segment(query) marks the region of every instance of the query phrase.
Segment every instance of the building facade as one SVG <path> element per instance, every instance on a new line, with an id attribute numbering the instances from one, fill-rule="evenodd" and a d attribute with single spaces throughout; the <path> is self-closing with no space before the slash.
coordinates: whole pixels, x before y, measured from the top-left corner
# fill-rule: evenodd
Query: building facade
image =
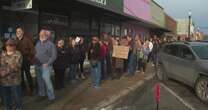
<path id="1" fill-rule="evenodd" d="M 58 37 L 62 37 L 81 36 L 85 37 L 89 41 L 91 36 L 97 36 L 102 37 L 102 33 L 108 33 L 109 35 L 121 37 L 120 36 L 132 35 L 131 36 L 139 35 L 144 38 L 152 36 L 151 32 L 157 29 L 164 28 L 163 20 L 162 15 L 161 6 L 157 13 L 161 14 L 160 18 L 157 18 L 156 15 L 151 15 L 151 4 L 152 4 L 151 0 L 132 0 L 131 2 L 126 0 L 62 0 L 60 3 L 60 0 L 32 0 L 32 8 L 30 9 L 16 10 L 12 9 L 10 1 L 5 0 L 4 4 L 1 4 L 0 13 L 1 26 L 0 27 L 0 35 L 6 38 L 11 37 L 15 37 L 15 28 L 20 25 L 25 27 L 26 34 L 32 38 L 37 39 L 39 30 L 43 27 L 47 27 L 52 33 L 52 37 L 54 40 Z"/>

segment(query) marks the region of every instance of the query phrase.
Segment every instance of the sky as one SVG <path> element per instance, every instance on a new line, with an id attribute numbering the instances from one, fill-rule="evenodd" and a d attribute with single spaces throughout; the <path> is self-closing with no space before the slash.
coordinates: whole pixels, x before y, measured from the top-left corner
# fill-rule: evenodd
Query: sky
<path id="1" fill-rule="evenodd" d="M 192 18 L 194 22 L 198 27 L 199 25 L 200 30 L 207 34 L 208 36 L 208 0 L 154 0 L 163 7 L 167 14 L 171 16 L 176 19 L 188 18 L 188 11 L 191 10 L 192 14 Z"/>

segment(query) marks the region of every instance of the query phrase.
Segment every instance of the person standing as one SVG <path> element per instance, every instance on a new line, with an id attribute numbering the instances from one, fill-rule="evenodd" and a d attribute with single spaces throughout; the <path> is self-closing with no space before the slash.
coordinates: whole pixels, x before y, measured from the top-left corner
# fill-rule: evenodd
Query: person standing
<path id="1" fill-rule="evenodd" d="M 106 59 L 106 69 L 107 75 L 109 79 L 113 79 L 112 68 L 112 57 L 113 49 L 113 45 L 110 39 L 111 38 L 107 38 L 104 40 L 104 44 L 105 44 L 107 48 Z"/>
<path id="2" fill-rule="evenodd" d="M 148 63 L 148 57 L 151 51 L 150 50 L 149 45 L 149 41 L 146 41 L 143 46 L 141 51 L 142 53 L 142 65 L 140 69 L 141 69 L 141 73 L 144 74 L 146 71 L 147 61 Z"/>
<path id="3" fill-rule="evenodd" d="M 106 65 L 106 61 L 107 49 L 107 45 L 103 42 L 105 41 L 101 41 L 99 42 L 100 44 L 100 51 L 101 65 L 101 79 L 103 80 L 107 79 L 108 75 L 107 77 Z"/>
<path id="4" fill-rule="evenodd" d="M 128 42 L 129 40 L 129 44 L 130 50 L 129 48 L 128 62 L 128 76 L 133 76 L 135 74 L 136 70 L 137 60 L 137 56 L 136 52 L 137 50 L 135 41 L 129 36 L 127 38 Z"/>
<path id="5" fill-rule="evenodd" d="M 76 73 L 78 69 L 78 65 L 80 58 L 80 52 L 78 46 L 76 44 L 75 39 L 72 39 L 71 44 L 70 43 L 68 51 L 69 57 L 69 65 L 70 63 L 69 68 L 69 78 L 73 84 L 74 83 L 76 82 L 76 79 L 78 79 L 78 74 L 76 74 Z"/>
<path id="6" fill-rule="evenodd" d="M 51 79 L 52 66 L 57 56 L 57 53 L 55 45 L 49 40 L 47 35 L 46 34 L 46 30 L 44 30 L 42 29 L 39 34 L 39 41 L 37 43 L 35 47 L 36 52 L 35 57 L 35 66 L 37 74 L 38 91 L 38 95 L 41 96 L 45 96 L 47 91 L 48 100 L 53 102 L 55 99 L 54 90 Z"/>
<path id="7" fill-rule="evenodd" d="M 3 51 L 0 57 L 1 57 L 0 68 L 0 79 L 1 91 L 1 95 L 3 99 L 5 109 L 8 110 L 13 110 L 14 107 L 13 104 L 16 106 L 15 110 L 22 110 L 22 106 L 21 87 L 21 72 L 22 56 L 20 52 L 16 50 L 15 40 L 10 39 L 8 40 L 7 40 L 5 44 L 5 49 L 7 49 Z"/>
<path id="8" fill-rule="evenodd" d="M 83 79 L 85 79 L 84 68 L 84 62 L 86 58 L 86 50 L 87 48 L 84 42 L 84 38 L 82 37 L 80 37 L 80 41 L 78 47 L 79 45 L 80 55 L 79 63 L 79 67 L 81 74 L 80 72 L 80 77 Z"/>
<path id="9" fill-rule="evenodd" d="M 100 46 L 98 37 L 92 37 L 92 42 L 91 42 L 89 47 L 88 58 L 90 62 L 91 70 L 91 76 L 92 84 L 94 88 L 100 88 L 101 73 L 101 69 L 100 54 Z"/>
<path id="10" fill-rule="evenodd" d="M 29 94 L 31 94 L 33 91 L 34 90 L 33 81 L 30 71 L 30 65 L 33 64 L 34 54 L 34 52 L 35 54 L 34 49 L 35 51 L 33 43 L 26 35 L 25 37 L 24 30 L 22 27 L 17 27 L 16 32 L 16 38 L 17 36 L 16 43 L 17 43 L 16 47 L 18 51 L 20 51 L 23 57 L 21 72 L 22 82 L 21 81 L 22 90 L 24 91 L 28 90 L 26 88 L 26 84 L 25 80 L 26 82 L 25 75 L 27 79 L 27 80 L 29 84 L 29 88 L 30 88 Z"/>
<path id="11" fill-rule="evenodd" d="M 67 63 L 68 56 L 66 48 L 64 47 L 64 43 L 65 44 L 63 39 L 58 39 L 57 42 L 56 46 L 57 50 L 57 58 L 54 63 L 53 68 L 54 66 L 55 78 L 55 86 L 57 89 L 61 89 L 64 88 L 64 81 L 65 71 L 67 67 L 68 61 Z"/>

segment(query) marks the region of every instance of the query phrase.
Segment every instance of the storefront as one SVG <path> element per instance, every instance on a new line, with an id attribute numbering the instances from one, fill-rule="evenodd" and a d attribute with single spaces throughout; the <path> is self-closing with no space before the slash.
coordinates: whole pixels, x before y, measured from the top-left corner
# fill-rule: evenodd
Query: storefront
<path id="1" fill-rule="evenodd" d="M 43 27 L 47 27 L 52 33 L 52 37 L 54 40 L 58 37 L 72 37 L 81 36 L 85 37 L 89 41 L 91 36 L 97 36 L 101 37 L 102 33 L 107 33 L 114 36 L 124 36 L 128 34 L 134 36 L 137 34 L 143 37 L 150 36 L 150 29 L 160 28 L 151 23 L 150 24 L 151 19 L 150 12 L 150 4 L 149 0 L 135 0 L 131 3 L 124 0 L 75 0 L 71 1 L 67 0 L 59 1 L 61 0 L 33 0 L 33 5 L 32 9 L 27 9 L 15 11 L 10 9 L 10 6 L 8 5 L 2 7 L 0 12 L 2 17 L 0 19 L 2 24 L 0 28 L 1 36 L 8 37 L 15 37 L 15 30 L 16 26 L 20 25 L 25 27 L 25 30 L 28 35 L 35 39 L 38 37 L 38 31 Z M 136 15 L 128 12 L 126 8 L 134 8 L 130 10 L 137 14 Z M 139 4 L 145 7 L 140 7 L 140 9 L 136 8 Z M 60 6 L 62 8 L 56 8 Z M 133 5 L 131 4 L 136 3 Z"/>

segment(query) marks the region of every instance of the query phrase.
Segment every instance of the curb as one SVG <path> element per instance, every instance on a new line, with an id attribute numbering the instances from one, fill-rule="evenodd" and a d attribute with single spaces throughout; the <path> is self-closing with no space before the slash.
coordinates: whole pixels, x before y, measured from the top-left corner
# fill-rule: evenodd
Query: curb
<path id="1" fill-rule="evenodd" d="M 155 74 L 152 74 L 146 77 L 142 80 L 137 82 L 134 86 L 129 87 L 122 91 L 118 94 L 117 95 L 113 95 L 109 100 L 104 100 L 97 105 L 97 106 L 92 109 L 94 110 L 112 110 L 115 105 L 113 103 L 122 98 L 123 97 L 127 96 L 128 94 L 135 90 L 139 87 L 143 86 L 145 83 L 146 82 L 154 78 L 155 76 Z"/>

